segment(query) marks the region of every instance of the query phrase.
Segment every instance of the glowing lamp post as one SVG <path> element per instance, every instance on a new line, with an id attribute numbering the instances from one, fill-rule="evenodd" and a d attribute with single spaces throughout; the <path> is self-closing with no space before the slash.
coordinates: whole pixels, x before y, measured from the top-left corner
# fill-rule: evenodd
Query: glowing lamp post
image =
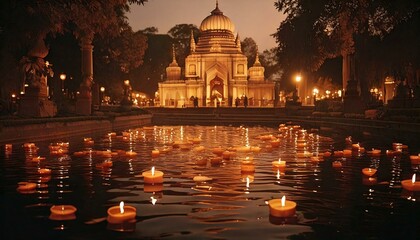
<path id="1" fill-rule="evenodd" d="M 315 105 L 317 98 L 318 93 L 319 95 L 319 90 L 316 88 L 314 88 L 312 92 L 313 94 L 313 99 L 314 105 Z"/>
<path id="2" fill-rule="evenodd" d="M 100 87 L 101 97 L 101 103 L 104 102 L 105 87 Z"/>
<path id="3" fill-rule="evenodd" d="M 61 85 L 61 91 L 64 92 L 64 82 L 66 79 L 66 74 L 62 73 L 61 75 L 60 73 Z"/>
<path id="4" fill-rule="evenodd" d="M 294 96 L 294 101 L 297 101 L 298 100 L 300 96 L 299 91 L 299 83 L 301 82 L 302 78 L 300 74 L 298 74 L 295 78 L 295 85 L 296 91 L 295 89 L 296 93 L 296 96 Z"/>

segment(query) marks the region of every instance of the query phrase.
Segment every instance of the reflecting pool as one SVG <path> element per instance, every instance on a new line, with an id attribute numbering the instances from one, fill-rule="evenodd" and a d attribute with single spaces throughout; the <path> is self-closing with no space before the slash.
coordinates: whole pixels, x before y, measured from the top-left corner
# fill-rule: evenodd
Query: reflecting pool
<path id="1" fill-rule="evenodd" d="M 315 129 L 304 129 L 298 126 L 284 125 L 278 128 L 259 126 L 154 126 L 128 130 L 123 132 L 78 138 L 1 147 L 2 239 L 259 239 L 418 239 L 420 228 L 420 192 L 411 192 L 401 188 L 401 181 L 412 177 L 419 169 L 418 164 L 411 164 L 410 155 L 417 154 L 406 145 L 389 142 L 350 138 L 346 136 L 330 136 Z M 297 204 L 295 215 L 281 218 L 270 215 L 268 201 L 272 199 L 279 199 L 284 196 Z M 110 221 L 107 212 L 109 208 L 118 206 L 121 202 L 134 208 L 133 219 L 122 223 Z M 163 183 L 155 182 L 147 183 L 143 173 L 151 170 L 163 172 Z M 58 215 L 66 210 L 62 205 L 70 205 L 77 210 L 70 216 L 55 216 L 50 209 L 56 207 Z M 370 168 L 377 171 L 371 176 L 363 176 L 363 168 Z M 272 165 L 280 159 L 286 162 L 285 167 Z M 372 147 L 381 150 L 379 154 L 372 154 Z"/>

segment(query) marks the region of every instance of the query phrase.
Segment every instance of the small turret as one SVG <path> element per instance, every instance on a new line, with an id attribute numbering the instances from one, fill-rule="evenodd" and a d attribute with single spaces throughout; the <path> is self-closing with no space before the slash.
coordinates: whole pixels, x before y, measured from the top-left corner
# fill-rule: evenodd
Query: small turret
<path id="1" fill-rule="evenodd" d="M 172 47 L 173 60 L 172 63 L 171 62 L 167 68 L 166 67 L 167 80 L 179 80 L 181 77 L 181 69 L 178 64 L 176 60 L 175 49 L 174 44 Z"/>

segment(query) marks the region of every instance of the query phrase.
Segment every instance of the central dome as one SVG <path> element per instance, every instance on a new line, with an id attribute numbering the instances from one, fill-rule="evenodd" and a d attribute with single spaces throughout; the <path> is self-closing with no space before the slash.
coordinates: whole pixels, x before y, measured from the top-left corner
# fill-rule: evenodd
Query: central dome
<path id="1" fill-rule="evenodd" d="M 207 31 L 229 31 L 233 33 L 235 28 L 233 23 L 232 22 L 228 17 L 223 15 L 223 12 L 219 10 L 218 5 L 218 3 L 216 3 L 216 7 L 211 13 L 211 15 L 207 16 L 202 22 L 200 26 L 200 29 L 202 32 Z"/>

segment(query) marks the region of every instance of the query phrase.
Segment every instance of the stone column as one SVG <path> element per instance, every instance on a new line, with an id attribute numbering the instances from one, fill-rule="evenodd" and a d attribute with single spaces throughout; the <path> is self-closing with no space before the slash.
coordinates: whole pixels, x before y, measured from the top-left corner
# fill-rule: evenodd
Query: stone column
<path id="1" fill-rule="evenodd" d="M 76 113 L 83 115 L 90 115 L 92 112 L 92 96 L 93 74 L 93 47 L 92 43 L 93 39 L 93 34 L 89 34 L 88 36 L 85 36 L 80 39 L 81 55 L 81 66 L 82 82 L 80 86 L 79 95 L 77 96 L 76 107 Z"/>

